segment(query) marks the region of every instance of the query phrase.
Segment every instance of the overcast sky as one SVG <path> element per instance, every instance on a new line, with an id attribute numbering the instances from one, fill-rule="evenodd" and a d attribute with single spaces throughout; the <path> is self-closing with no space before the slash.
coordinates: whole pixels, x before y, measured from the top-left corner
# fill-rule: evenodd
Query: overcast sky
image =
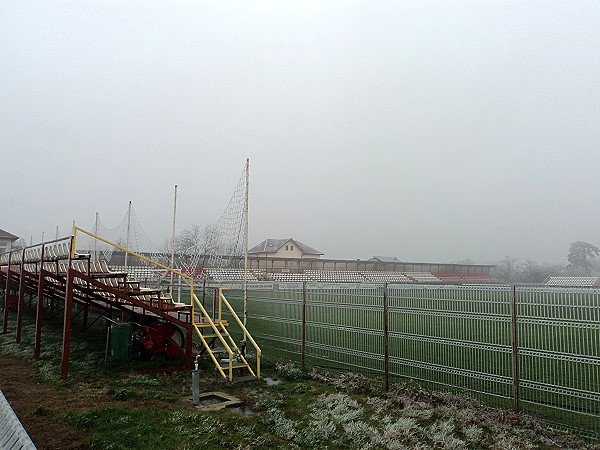
<path id="1" fill-rule="evenodd" d="M 374 255 L 396 256 L 407 261 L 455 262 L 468 258 L 481 263 L 493 262 L 507 255 L 550 262 L 565 262 L 569 244 L 579 239 L 600 245 L 600 1 L 306 1 L 160 1 L 36 2 L 16 0 L 0 2 L 0 70 L 1 228 L 25 238 L 53 235 L 57 225 L 64 236 L 73 222 L 91 230 L 96 210 L 106 226 L 116 226 L 125 214 L 130 199 L 147 234 L 159 244 L 170 236 L 174 184 L 179 184 L 178 228 L 217 221 L 239 180 L 246 158 L 250 158 L 250 246 L 266 238 L 294 237 L 333 258 L 368 258 Z"/>

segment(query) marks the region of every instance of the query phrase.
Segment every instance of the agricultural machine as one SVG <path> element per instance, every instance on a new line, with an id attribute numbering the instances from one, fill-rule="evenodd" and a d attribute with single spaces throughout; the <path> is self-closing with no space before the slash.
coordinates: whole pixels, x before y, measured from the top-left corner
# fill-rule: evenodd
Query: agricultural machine
<path id="1" fill-rule="evenodd" d="M 162 323 L 157 321 L 153 321 L 145 325 L 135 323 L 132 333 L 132 355 L 140 359 L 148 359 L 152 361 L 166 361 L 182 359 L 186 356 L 183 349 L 184 343 L 184 335 L 180 328 L 173 324 L 169 323 Z"/>

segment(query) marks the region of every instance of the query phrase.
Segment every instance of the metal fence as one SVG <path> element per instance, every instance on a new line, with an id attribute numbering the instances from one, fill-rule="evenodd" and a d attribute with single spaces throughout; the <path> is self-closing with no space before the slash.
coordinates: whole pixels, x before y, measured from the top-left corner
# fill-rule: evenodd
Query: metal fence
<path id="1" fill-rule="evenodd" d="M 25 430 L 1 390 L 0 392 L 0 448 L 5 449 L 10 449 L 35 450 L 36 448 Z"/>
<path id="2" fill-rule="evenodd" d="M 493 285 L 333 284 L 307 283 L 252 283 L 248 295 L 248 326 L 267 355 L 278 355 L 312 365 L 381 375 L 386 387 L 390 381 L 408 381 L 448 390 L 464 392 L 492 404 L 539 414 L 554 422 L 593 433 L 600 433 L 600 289 Z M 226 294 L 239 311 L 242 307 L 242 293 L 237 284 Z"/>

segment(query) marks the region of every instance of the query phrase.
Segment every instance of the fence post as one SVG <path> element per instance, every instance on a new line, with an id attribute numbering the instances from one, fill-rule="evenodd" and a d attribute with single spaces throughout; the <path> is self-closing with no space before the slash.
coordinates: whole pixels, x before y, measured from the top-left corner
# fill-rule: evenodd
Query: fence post
<path id="1" fill-rule="evenodd" d="M 389 389 L 389 358 L 388 335 L 388 306 L 387 289 L 388 283 L 384 281 L 383 294 L 383 328 L 384 366 L 384 389 L 386 393 Z"/>
<path id="2" fill-rule="evenodd" d="M 518 356 L 517 333 L 517 323 L 516 300 L 516 286 L 513 284 L 510 289 L 510 298 L 511 320 L 511 332 L 512 354 L 512 367 L 513 389 L 513 409 L 515 413 L 519 413 L 519 388 L 518 365 Z"/>
<path id="3" fill-rule="evenodd" d="M 302 306 L 301 319 L 302 323 L 301 334 L 301 361 L 302 367 L 305 367 L 305 349 L 306 327 L 306 281 L 303 281 L 302 288 Z"/>

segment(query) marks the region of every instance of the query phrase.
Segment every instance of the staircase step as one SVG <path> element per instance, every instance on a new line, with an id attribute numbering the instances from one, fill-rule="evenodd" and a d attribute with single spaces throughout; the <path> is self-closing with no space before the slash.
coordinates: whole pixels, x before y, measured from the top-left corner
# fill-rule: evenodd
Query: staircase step
<path id="1" fill-rule="evenodd" d="M 194 325 L 195 324 L 199 326 L 211 326 L 209 321 L 202 317 L 199 317 L 197 321 L 194 321 Z M 212 321 L 214 325 L 224 324 L 222 325 L 227 326 L 229 325 L 229 321 L 225 320 L 221 320 L 213 319 Z"/>
<path id="2" fill-rule="evenodd" d="M 208 338 L 216 338 L 219 336 L 215 334 L 206 335 L 204 334 L 202 335 L 205 339 Z M 229 336 L 229 333 L 222 333 L 219 335 L 224 336 Z"/>
<path id="3" fill-rule="evenodd" d="M 243 364 L 239 365 L 232 365 L 231 367 L 232 369 L 241 368 L 247 368 L 250 366 L 247 364 Z M 226 366 L 221 366 L 221 369 L 226 370 L 227 370 L 230 368 L 227 364 Z"/>
<path id="4" fill-rule="evenodd" d="M 214 349 L 209 350 L 213 353 L 217 353 L 228 352 L 228 350 L 224 348 L 218 348 Z"/>

